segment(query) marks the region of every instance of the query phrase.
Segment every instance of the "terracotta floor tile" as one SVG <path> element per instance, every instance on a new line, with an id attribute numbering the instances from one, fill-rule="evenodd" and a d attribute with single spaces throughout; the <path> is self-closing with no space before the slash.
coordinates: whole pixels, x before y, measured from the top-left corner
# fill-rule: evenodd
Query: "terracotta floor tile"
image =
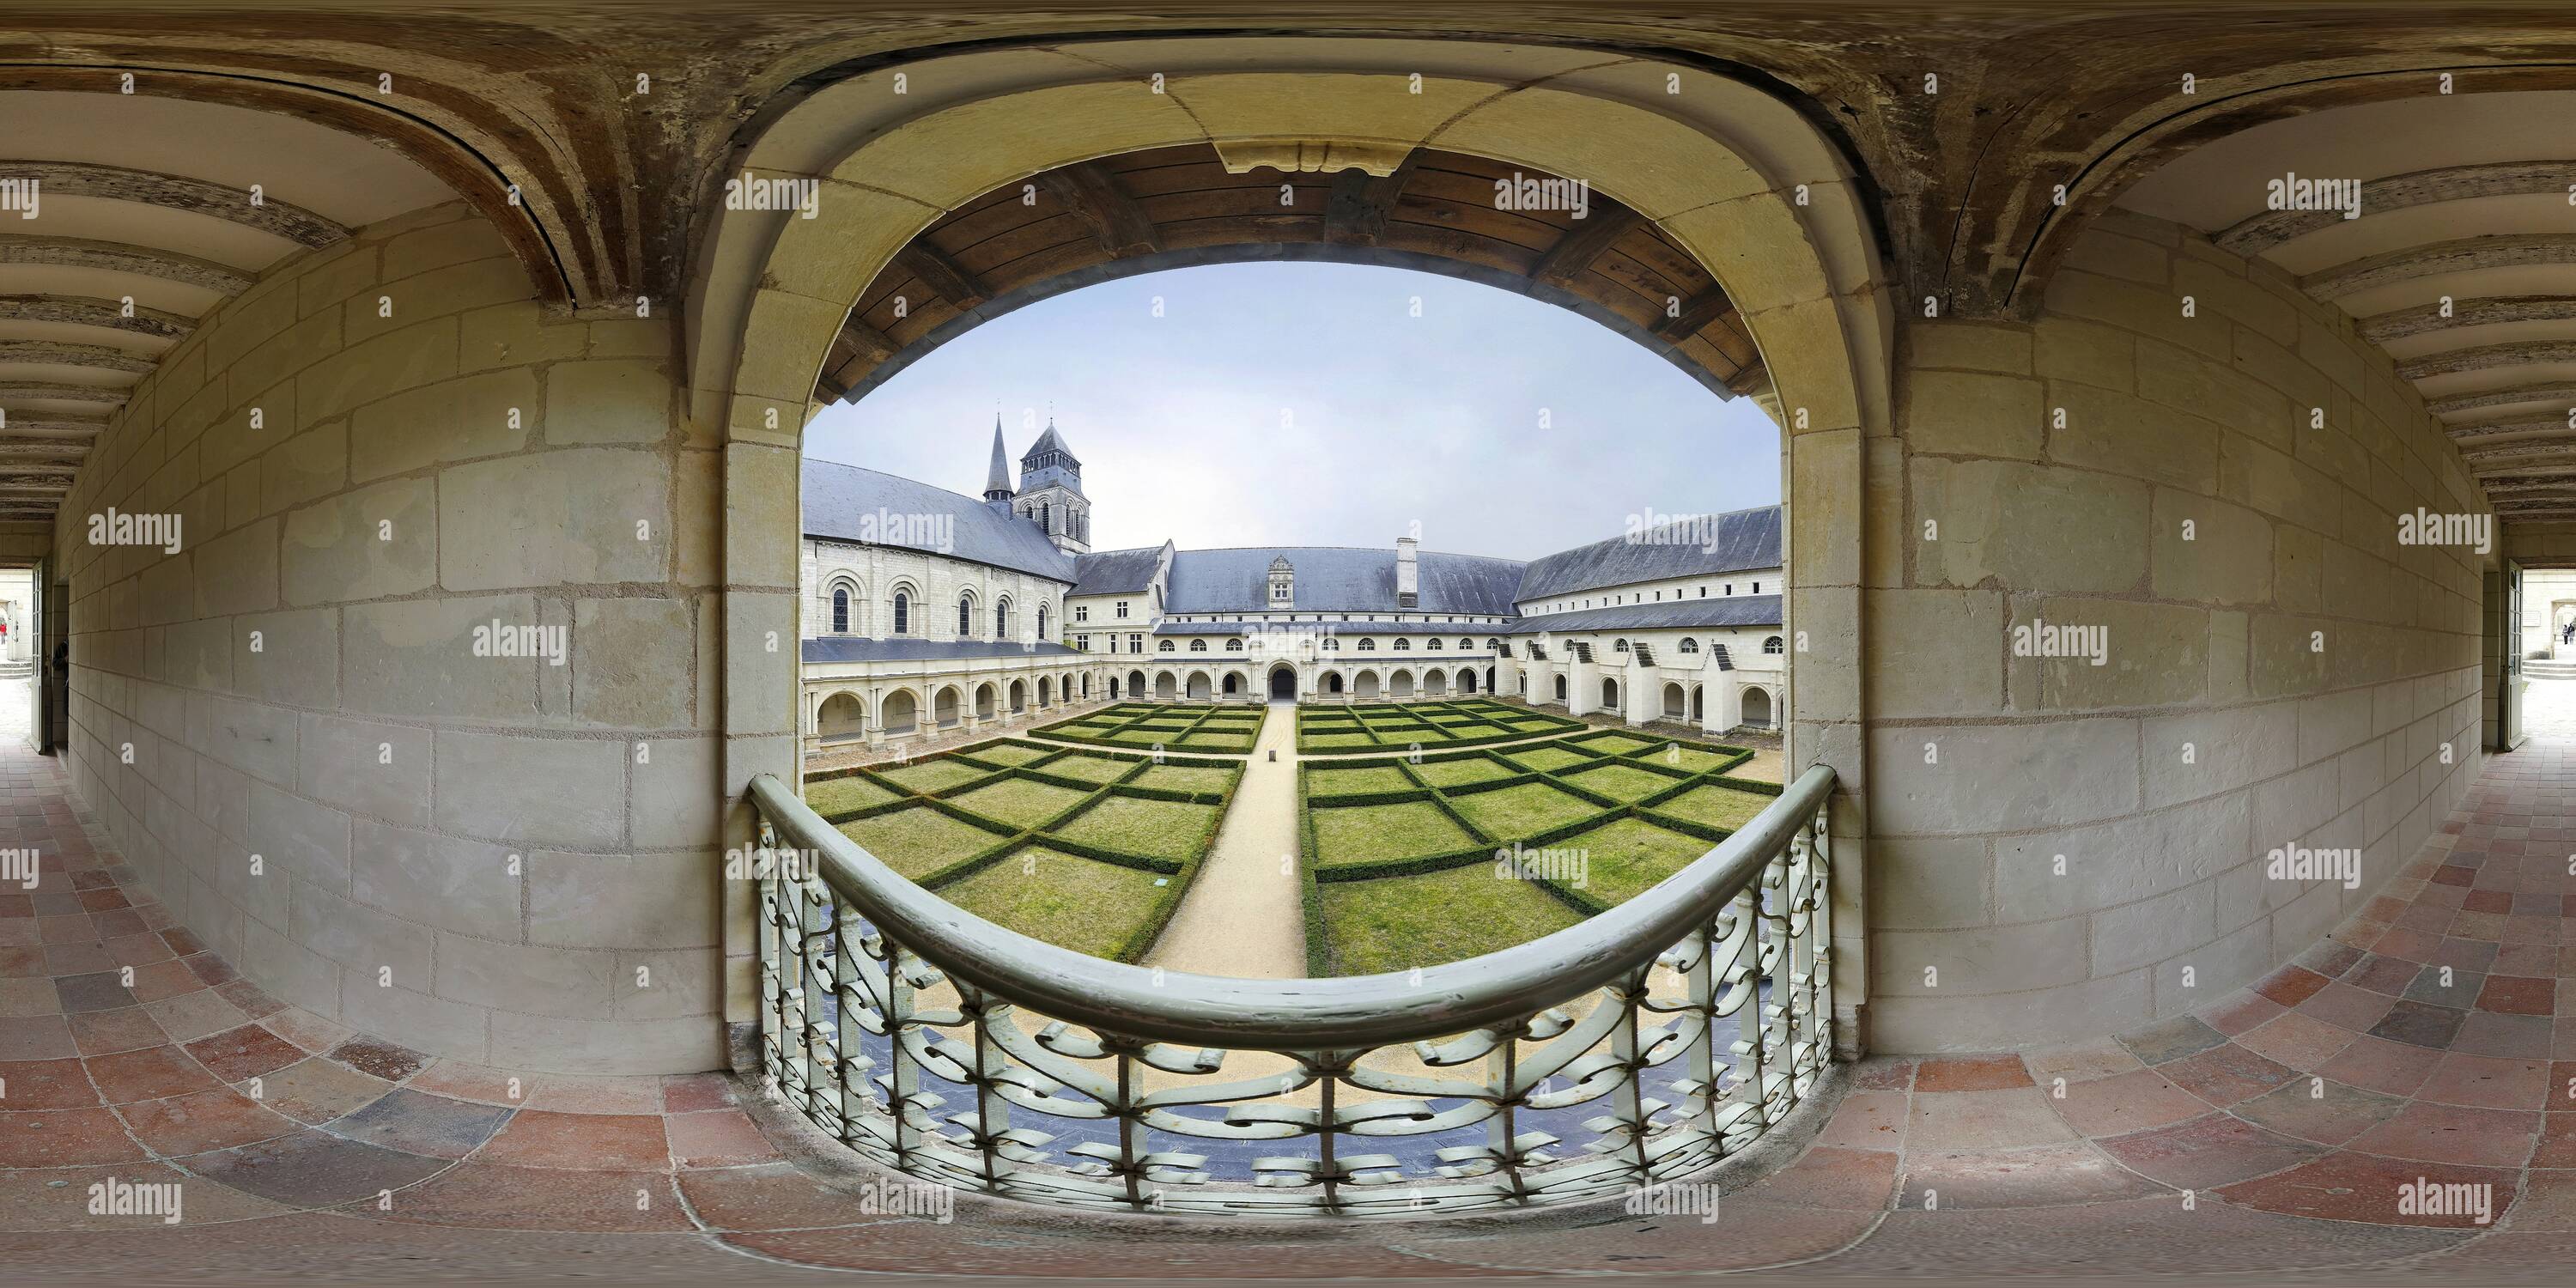
<path id="1" fill-rule="evenodd" d="M 327 1124 L 328 1130 L 355 1139 L 412 1154 L 452 1159 L 465 1157 L 484 1144 L 516 1112 L 512 1109 L 452 1099 L 407 1088 L 398 1088 L 364 1108 Z"/>
<path id="2" fill-rule="evenodd" d="M 143 1158 L 143 1151 L 128 1137 L 119 1119 L 105 1107 L 34 1111 L 0 1111 L 0 1168 L 37 1168 L 112 1163 Z"/>
<path id="3" fill-rule="evenodd" d="M 2489 976 L 2475 1003 L 2478 1010 L 2526 1015 L 2548 1015 L 2552 1013 L 2557 982 L 2554 978 L 2520 978 L 2500 976 Z"/>
<path id="4" fill-rule="evenodd" d="M 669 1075 L 662 1079 L 663 1109 L 665 1113 L 678 1113 L 712 1109 L 738 1107 L 738 1096 L 733 1081 L 724 1074 Z"/>
<path id="5" fill-rule="evenodd" d="M 2465 1015 L 2458 1031 L 2450 1043 L 2450 1049 L 2464 1053 L 2514 1058 L 2552 1058 L 2554 1018 L 2546 1016 L 2513 1015 L 2486 1011 L 2472 1011 Z"/>
<path id="6" fill-rule="evenodd" d="M 138 1002 L 125 989 L 118 974 L 110 969 L 94 973 L 63 976 L 58 974 L 55 983 L 61 999 L 61 1010 L 67 1014 L 88 1013 L 135 1006 Z"/>
<path id="7" fill-rule="evenodd" d="M 1848 1094 L 1819 1133 L 1815 1143 L 1821 1147 L 1891 1150 L 1902 1148 L 1909 1111 L 1907 1096 L 1902 1092 L 1856 1090 Z"/>
<path id="8" fill-rule="evenodd" d="M 172 1038 L 184 1042 L 230 1029 L 248 1021 L 248 1015 L 212 990 L 202 990 L 148 1003 L 145 1008 Z"/>
<path id="9" fill-rule="evenodd" d="M 2227 1202 L 2263 1210 L 2317 1218 L 2388 1225 L 2416 1225 L 2465 1229 L 2480 1228 L 2474 1216 L 2410 1215 L 2400 1212 L 2402 1189 L 2419 1181 L 2487 1185 L 2495 1214 L 2505 1210 L 2514 1194 L 2515 1174 L 2505 1170 L 2452 1166 L 2428 1167 L 2419 1163 L 2340 1151 L 2284 1173 L 2220 1188 L 2219 1193 Z"/>
<path id="10" fill-rule="evenodd" d="M 96 1107 L 103 1102 L 79 1059 L 59 1058 L 50 1060 L 0 1062 L 0 1087 L 6 1087 L 6 1097 L 0 1103 L 18 1111 Z"/>
<path id="11" fill-rule="evenodd" d="M 828 1187 L 821 1179 L 790 1164 L 780 1163 L 731 1169 L 681 1171 L 677 1183 L 700 1220 L 715 1229 L 746 1230 L 797 1229 L 904 1219 L 894 1216 L 862 1214 L 855 1195 Z"/>
<path id="12" fill-rule="evenodd" d="M 218 1085 L 215 1079 L 181 1048 L 164 1045 L 88 1059 L 89 1072 L 108 1104 L 158 1099 L 212 1089 Z"/>
<path id="13" fill-rule="evenodd" d="M 289 1007 L 284 1010 L 261 1018 L 259 1022 L 304 1050 L 317 1054 L 333 1049 L 352 1036 L 352 1031 L 329 1020 L 298 1008 Z"/>
<path id="14" fill-rule="evenodd" d="M 1926 1057 L 1919 1065 L 1914 1084 L 1916 1092 L 1956 1092 L 2001 1090 L 2031 1085 L 2031 1076 L 2018 1053 L 1993 1055 L 1956 1057 Z"/>
<path id="15" fill-rule="evenodd" d="M 2184 1061 L 2170 1061 L 2167 1065 L 2094 1081 L 2069 1084 L 2063 1097 L 2051 1099 L 2059 1115 L 2080 1134 L 2092 1137 L 2118 1135 L 2192 1119 L 2208 1111 L 2209 1105 L 2167 1079 L 2164 1070 L 2180 1066 Z"/>
<path id="16" fill-rule="evenodd" d="M 1906 1140 L 1908 1150 L 1950 1151 L 1995 1148 L 2012 1148 L 2071 1140 L 2075 1133 L 2055 1114 L 2044 1092 L 2035 1086 L 2014 1090 L 1914 1095 Z"/>
<path id="17" fill-rule="evenodd" d="M 1908 1090 L 1919 1062 L 1910 1058 L 1873 1057 L 1862 1061 L 1855 1069 L 1855 1088 L 1865 1090 Z"/>
<path id="18" fill-rule="evenodd" d="M 249 1024 L 185 1044 L 187 1051 L 222 1081 L 235 1082 L 284 1068 L 305 1058 L 307 1054 L 261 1025 Z"/>
<path id="19" fill-rule="evenodd" d="M 2324 1145 L 2342 1145 L 2392 1118 L 2409 1103 L 2401 1099 L 2311 1077 L 2299 1079 L 2274 1091 L 2236 1105 L 2232 1112 L 2242 1119 L 2289 1138 Z"/>
<path id="20" fill-rule="evenodd" d="M 407 1085 L 412 1088 L 453 1098 L 517 1108 L 526 1106 L 535 1081 L 533 1077 L 454 1060 L 437 1059 L 413 1076 Z"/>
<path id="21" fill-rule="evenodd" d="M 2268 1091 L 2296 1075 L 2296 1071 L 2232 1042 L 2159 1067 L 2158 1071 L 2178 1086 L 2210 1105 L 2224 1107 Z"/>
<path id="22" fill-rule="evenodd" d="M 2576 1169 L 2576 1111 L 2554 1111 L 2546 1114 L 2541 1139 L 2528 1165 L 2533 1168 Z M 2562 1090 L 2566 1084 L 2562 1082 L 2557 1084 Z"/>
<path id="23" fill-rule="evenodd" d="M 2352 1032 L 2294 1011 L 2240 1036 L 2234 1041 L 2254 1053 L 2298 1071 L 2313 1070 L 2355 1040 Z"/>
<path id="24" fill-rule="evenodd" d="M 2085 1144 L 2067 1144 L 2017 1150 L 1908 1153 L 1896 1203 L 1901 1210 L 1922 1210 L 1934 1202 L 1944 1211 L 2049 1206 L 2141 1197 L 2166 1192 L 2163 1187 L 2127 1169 Z"/>
<path id="25" fill-rule="evenodd" d="M 2285 1013 L 2286 1007 L 2256 992 L 2245 991 L 2198 1013 L 2203 1021 L 2222 1034 L 2233 1037 Z"/>
<path id="26" fill-rule="evenodd" d="M 448 1161 L 402 1153 L 316 1131 L 301 1131 L 259 1143 L 182 1159 L 187 1170 L 261 1198 L 294 1207 L 332 1206 L 364 1199 L 372 1203 L 383 1190 L 401 1190 L 451 1165 Z"/>
<path id="27" fill-rule="evenodd" d="M 2516 1060 L 2456 1053 L 2445 1053 L 2431 1078 L 2415 1093 L 2417 1098 L 2446 1104 L 2501 1109 L 2531 1110 L 2545 1108 L 2552 1091 L 2549 1062 L 2538 1060 Z"/>
<path id="28" fill-rule="evenodd" d="M 172 1039 L 140 1006 L 123 1009 L 79 1014 L 68 1017 L 70 1030 L 81 1053 L 86 1056 L 97 1056 L 167 1043 Z"/>
<path id="29" fill-rule="evenodd" d="M 79 1051 L 66 1016 L 54 1015 L 14 1018 L 0 1025 L 0 1060 L 22 1061 L 59 1059 L 76 1057 Z"/>
<path id="30" fill-rule="evenodd" d="M 380 1218 L 400 1222 L 479 1228 L 590 1231 L 682 1230 L 692 1228 L 667 1172 L 562 1171 L 502 1165 L 479 1158 L 456 1164 L 426 1184 L 396 1195 L 391 1211 Z M 644 1207 L 638 1210 L 637 1191 L 646 1194 Z"/>
<path id="31" fill-rule="evenodd" d="M 175 1157 L 250 1144 L 301 1129 L 298 1124 L 227 1087 L 188 1095 L 125 1105 L 119 1111 L 135 1137 L 159 1154 Z"/>
<path id="32" fill-rule="evenodd" d="M 2333 1081 L 2365 1090 L 2396 1096 L 2411 1096 L 2432 1075 L 2444 1052 L 2368 1036 L 2359 1039 L 2315 1071 Z"/>
<path id="33" fill-rule="evenodd" d="M 671 1158 L 660 1115 L 576 1114 L 529 1109 L 521 1111 L 477 1154 L 480 1161 L 518 1166 L 583 1169 L 668 1170 Z"/>
<path id="34" fill-rule="evenodd" d="M 662 1095 L 658 1078 L 577 1077 L 549 1074 L 538 1079 L 527 1107 L 560 1113 L 649 1114 L 662 1112 Z"/>
<path id="35" fill-rule="evenodd" d="M 311 1057 L 270 1074 L 258 1076 L 259 1098 L 263 1104 L 300 1122 L 317 1125 L 358 1110 L 391 1090 L 391 1085 L 320 1057 Z"/>
<path id="36" fill-rule="evenodd" d="M 780 1155 L 741 1109 L 723 1109 L 668 1115 L 663 1121 L 672 1160 L 683 1167 L 720 1167 L 771 1161 Z"/>
<path id="37" fill-rule="evenodd" d="M 391 1082 L 402 1082 L 428 1063 L 428 1057 L 414 1051 L 375 1039 L 353 1038 L 328 1052 L 328 1057 L 358 1071 Z"/>
<path id="38" fill-rule="evenodd" d="M 2399 1001 L 2383 1020 L 2369 1031 L 2371 1036 L 2433 1049 L 2446 1049 L 2465 1018 L 2465 1012 L 2452 1008 L 2433 1006 L 2414 1001 Z"/>
<path id="39" fill-rule="evenodd" d="M 2233 1183 L 2293 1166 L 2321 1154 L 2323 1146 L 2277 1134 L 2227 1114 L 2213 1112 L 2188 1121 L 2095 1141 L 2095 1145 L 2123 1165 L 2164 1185 L 2197 1190 Z"/>
<path id="40" fill-rule="evenodd" d="M 2457 1107 L 2416 1101 L 2387 1120 L 2352 1140 L 2351 1149 L 2396 1158 L 2487 1167 L 2520 1167 L 2528 1157 L 2542 1123 L 2540 1114 Z"/>
<path id="41" fill-rule="evenodd" d="M 2253 986 L 2255 992 L 2284 1006 L 2296 1006 L 2329 983 L 2328 977 L 2294 965 L 2281 967 Z"/>
<path id="42" fill-rule="evenodd" d="M 2227 1037 L 2196 1017 L 2185 1014 L 2130 1033 L 2119 1035 L 2119 1040 L 2145 1063 L 2151 1066 L 2197 1053 L 2226 1041 Z"/>

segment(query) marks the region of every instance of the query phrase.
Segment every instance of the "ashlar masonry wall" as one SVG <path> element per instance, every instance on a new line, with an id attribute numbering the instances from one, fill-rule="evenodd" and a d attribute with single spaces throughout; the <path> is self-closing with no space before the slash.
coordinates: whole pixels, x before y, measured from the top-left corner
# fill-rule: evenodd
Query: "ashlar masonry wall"
<path id="1" fill-rule="evenodd" d="M 679 423 L 673 329 L 665 318 L 549 319 L 495 229 L 458 203 L 402 217 L 274 269 L 170 353 L 104 435 L 59 519 L 54 542 L 70 573 L 74 784 L 179 920 L 274 998 L 421 1051 L 517 1069 L 613 1073 L 702 1070 L 723 1065 L 718 854 L 718 461 L 715 441 Z M 87 520 L 110 510 L 179 520 L 180 547 L 90 544 Z M 192 1013 L 162 1020 L 182 1039 L 238 1019 Z"/>
<path id="2" fill-rule="evenodd" d="M 2480 768 L 2480 577 L 2493 552 L 2400 542 L 2400 515 L 2482 510 L 2455 452 L 2386 358 L 2284 276 L 2171 224 L 2114 214 L 2089 231 L 2053 281 L 2034 324 L 1911 321 L 1900 339 L 1897 437 L 1872 445 L 1864 656 L 1870 765 L 1871 1044 L 1881 1052 L 2016 1048 L 2115 1033 L 2213 1001 L 2305 949 L 2372 898 L 2439 823 Z M 2353 882 L 2275 878 L 2272 851 L 2351 851 Z M 2090 641 L 2037 628 L 2101 628 L 2099 665 Z"/>

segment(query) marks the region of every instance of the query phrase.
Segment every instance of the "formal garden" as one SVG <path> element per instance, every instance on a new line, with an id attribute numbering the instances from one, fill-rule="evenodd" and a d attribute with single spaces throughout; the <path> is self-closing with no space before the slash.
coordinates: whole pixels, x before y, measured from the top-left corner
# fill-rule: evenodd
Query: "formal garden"
<path id="1" fill-rule="evenodd" d="M 1332 755 L 1376 752 L 1444 749 L 1530 739 L 1585 728 L 1582 722 L 1496 701 L 1469 699 L 1462 700 L 1303 706 L 1298 709 L 1298 750 L 1301 755 Z"/>
<path id="2" fill-rule="evenodd" d="M 1351 975 L 1404 970 L 1480 955 L 1543 936 L 1632 898 L 1696 859 L 1777 799 L 1780 785 L 1729 776 L 1754 755 L 1750 750 L 1620 730 L 1596 730 L 1520 745 L 1302 763 L 1300 854 L 1310 976 Z"/>
<path id="3" fill-rule="evenodd" d="M 1128 702 L 1110 705 L 1077 718 L 1038 727 L 1033 732 L 1057 740 L 1182 753 L 1248 754 L 1252 749 L 1267 711 L 1260 705 L 1217 706 L 1204 703 L 1166 703 Z"/>
<path id="4" fill-rule="evenodd" d="M 1061 748 L 1017 739 L 1004 739 L 906 763 L 845 770 L 807 778 L 805 797 L 810 808 L 897 872 L 978 916 L 1040 939 L 1111 960 L 1136 961 L 1150 949 L 1200 869 L 1242 772 L 1240 762 L 1118 751 Z M 1258 712 L 1245 728 L 1257 733 Z"/>

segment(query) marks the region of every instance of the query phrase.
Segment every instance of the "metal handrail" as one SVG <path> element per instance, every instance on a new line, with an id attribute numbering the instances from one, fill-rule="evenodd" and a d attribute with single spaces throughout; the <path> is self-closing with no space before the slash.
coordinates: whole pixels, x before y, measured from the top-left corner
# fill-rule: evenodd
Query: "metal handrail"
<path id="1" fill-rule="evenodd" d="M 1696 861 L 1619 906 L 1533 941 L 1476 957 L 1410 972 L 1320 979 L 1258 980 L 1171 972 L 1092 957 L 997 926 L 912 883 L 819 817 L 781 779 L 764 773 L 751 782 L 750 797 L 786 845 L 816 854 L 819 878 L 882 932 L 940 970 L 1049 1018 L 1141 1038 L 1221 1048 L 1294 1051 L 1352 1050 L 1432 1039 L 1513 1021 L 1567 1002 L 1646 966 L 1741 895 L 1818 815 L 1836 784 L 1832 769 L 1816 765 L 1784 789 L 1779 800 Z"/>

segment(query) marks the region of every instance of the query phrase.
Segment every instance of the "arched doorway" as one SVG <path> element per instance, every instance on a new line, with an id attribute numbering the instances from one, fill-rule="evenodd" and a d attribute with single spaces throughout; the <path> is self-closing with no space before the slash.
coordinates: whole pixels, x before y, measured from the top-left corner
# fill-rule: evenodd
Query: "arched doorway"
<path id="1" fill-rule="evenodd" d="M 1268 676 L 1269 696 L 1273 699 L 1287 700 L 1295 698 L 1297 689 L 1297 675 L 1294 668 L 1286 664 L 1275 665 Z"/>
<path id="2" fill-rule="evenodd" d="M 1605 678 L 1601 683 L 1601 703 L 1603 707 L 1615 709 L 1619 703 L 1619 691 L 1617 681 Z"/>
<path id="3" fill-rule="evenodd" d="M 1367 699 L 1379 697 L 1379 679 L 1372 670 L 1363 670 L 1355 677 L 1354 692 L 1356 697 Z"/>
<path id="4" fill-rule="evenodd" d="M 996 689 L 992 683 L 988 682 L 978 686 L 975 692 L 974 707 L 975 716 L 980 719 L 991 719 L 996 713 Z"/>
<path id="5" fill-rule="evenodd" d="M 1127 695 L 1133 698 L 1141 698 L 1147 693 L 1147 680 L 1145 674 L 1140 670 L 1130 672 L 1127 682 Z"/>
<path id="6" fill-rule="evenodd" d="M 1677 683 L 1666 683 L 1663 692 L 1663 716 L 1668 719 L 1686 719 L 1686 697 L 1682 686 Z"/>
<path id="7" fill-rule="evenodd" d="M 1426 673 L 1423 682 L 1422 691 L 1427 695 L 1435 695 L 1444 694 L 1448 687 L 1447 675 L 1444 670 L 1434 669 Z"/>
<path id="8" fill-rule="evenodd" d="M 1472 667 L 1459 672 L 1459 679 L 1461 687 L 1463 693 L 1471 695 L 1479 691 L 1479 680 L 1476 672 Z"/>
<path id="9" fill-rule="evenodd" d="M 1398 698 L 1411 697 L 1415 692 L 1414 678 L 1409 671 L 1400 669 L 1392 673 L 1390 680 L 1391 695 Z"/>
<path id="10" fill-rule="evenodd" d="M 1080 676 L 1079 689 L 1081 699 L 1088 700 L 1091 696 L 1091 677 L 1087 672 Z"/>
<path id="11" fill-rule="evenodd" d="M 1191 700 L 1202 701 L 1207 700 L 1211 695 L 1211 686 L 1209 676 L 1203 672 L 1191 674 L 1188 681 L 1187 695 Z"/>
<path id="12" fill-rule="evenodd" d="M 1037 683 L 1037 705 L 1042 708 L 1052 704 L 1052 681 L 1050 677 L 1040 677 Z"/>
<path id="13" fill-rule="evenodd" d="M 1328 674 L 1324 677 L 1323 692 L 1338 696 L 1345 693 L 1345 687 L 1343 677 L 1337 672 Z"/>
<path id="14" fill-rule="evenodd" d="M 1486 667 L 1484 674 L 1484 688 L 1489 693 L 1495 690 L 1495 670 L 1491 667 Z M 1522 686 L 1524 692 L 1526 687 L 1524 679 Z"/>
<path id="15" fill-rule="evenodd" d="M 1241 675 L 1230 673 L 1223 677 L 1222 693 L 1228 697 L 1239 696 L 1242 690 Z"/>
<path id="16" fill-rule="evenodd" d="M 1767 691 L 1758 687 L 1749 687 L 1744 691 L 1742 709 L 1742 721 L 1745 726 L 1756 728 L 1770 728 L 1772 723 L 1772 701 Z"/>
<path id="17" fill-rule="evenodd" d="M 843 692 L 833 694 L 824 701 L 817 714 L 816 731 L 818 738 L 825 742 L 849 741 L 863 736 L 864 710 L 859 698 L 854 694 Z"/>
<path id="18" fill-rule="evenodd" d="M 1009 710 L 1016 715 L 1026 709 L 1027 687 L 1023 681 L 1013 679 L 1009 688 Z"/>
<path id="19" fill-rule="evenodd" d="M 1568 701 L 1568 685 L 1566 677 L 1561 674 L 1554 678 L 1554 700 L 1561 704 Z"/>
<path id="20" fill-rule="evenodd" d="M 1171 672 L 1161 672 L 1156 678 L 1154 689 L 1155 696 L 1159 700 L 1169 701 L 1177 698 L 1179 690 L 1177 677 Z"/>
<path id="21" fill-rule="evenodd" d="M 1703 721 L 1705 717 L 1704 698 L 1705 684 L 1694 684 L 1691 689 L 1689 720 L 1696 722 Z"/>
<path id="22" fill-rule="evenodd" d="M 960 699 L 958 690 L 954 686 L 941 688 L 934 699 L 933 708 L 933 721 L 939 728 L 953 728 L 960 723 L 959 708 Z"/>
<path id="23" fill-rule="evenodd" d="M 884 732 L 890 735 L 909 734 L 915 731 L 918 721 L 918 705 L 915 697 L 909 690 L 899 690 L 885 698 L 881 713 Z"/>

